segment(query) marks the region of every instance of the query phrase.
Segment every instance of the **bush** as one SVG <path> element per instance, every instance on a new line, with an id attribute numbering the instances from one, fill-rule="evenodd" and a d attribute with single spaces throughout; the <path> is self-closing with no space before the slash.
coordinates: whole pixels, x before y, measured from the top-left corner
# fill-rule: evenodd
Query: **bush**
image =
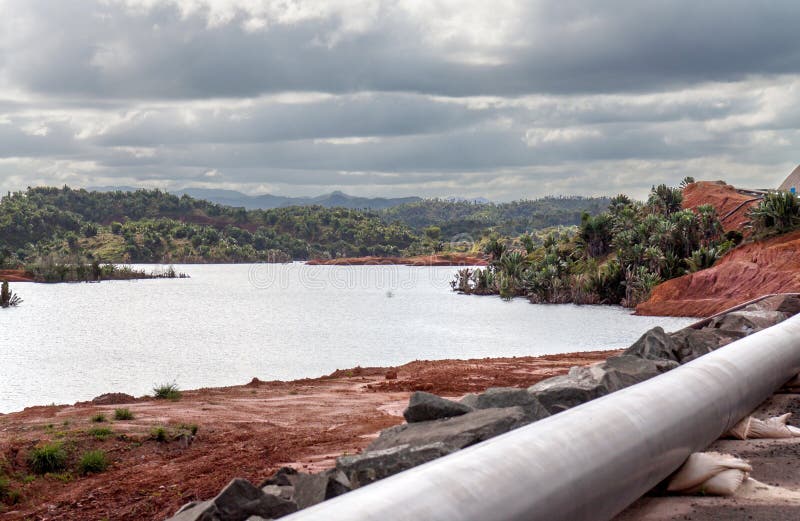
<path id="1" fill-rule="evenodd" d="M 102 441 L 104 440 L 113 434 L 113 432 L 111 429 L 104 427 L 96 427 L 98 428 L 93 428 L 88 431 L 89 434 L 93 436 L 97 439 Z"/>
<path id="2" fill-rule="evenodd" d="M 152 438 L 159 442 L 164 442 L 168 441 L 169 436 L 166 428 L 162 426 L 158 426 L 151 429 L 150 433 Z"/>
<path id="3" fill-rule="evenodd" d="M 91 417 L 91 422 L 101 423 L 106 421 L 106 417 L 104 413 L 97 413 Z"/>
<path id="4" fill-rule="evenodd" d="M 783 233 L 794 229 L 800 226 L 800 203 L 796 195 L 789 192 L 778 191 L 768 193 L 760 203 L 750 211 L 751 224 L 755 231 L 762 234 L 773 233 Z"/>
<path id="5" fill-rule="evenodd" d="M 177 400 L 181 397 L 181 393 L 176 383 L 175 382 L 168 384 L 164 384 L 154 387 L 153 390 L 155 398 L 160 399 L 164 399 Z"/>
<path id="6" fill-rule="evenodd" d="M 10 480 L 6 477 L 0 475 L 0 501 L 4 500 L 9 494 L 11 490 L 10 487 Z"/>
<path id="7" fill-rule="evenodd" d="M 78 465 L 78 469 L 81 474 L 84 475 L 92 473 L 101 473 L 107 469 L 109 463 L 105 452 L 101 450 L 93 450 L 85 453 L 82 457 Z"/>
<path id="8" fill-rule="evenodd" d="M 127 408 L 123 408 L 119 409 L 115 409 L 114 416 L 115 420 L 123 421 L 128 420 L 133 420 L 134 416 L 132 412 Z"/>
<path id="9" fill-rule="evenodd" d="M 35 449 L 30 454 L 28 460 L 28 464 L 31 470 L 37 474 L 43 474 L 51 472 L 58 472 L 62 471 L 66 468 L 67 460 L 67 454 L 61 443 L 49 443 Z"/>

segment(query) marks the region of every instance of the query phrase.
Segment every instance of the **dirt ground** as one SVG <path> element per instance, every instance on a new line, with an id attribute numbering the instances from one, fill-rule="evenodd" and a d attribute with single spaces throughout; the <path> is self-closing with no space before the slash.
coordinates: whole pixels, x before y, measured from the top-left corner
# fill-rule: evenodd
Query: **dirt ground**
<path id="1" fill-rule="evenodd" d="M 285 464 L 304 470 L 318 470 L 332 466 L 337 455 L 360 452 L 380 430 L 403 421 L 401 415 L 411 391 L 422 390 L 453 397 L 495 386 L 528 386 L 544 378 L 568 372 L 569 367 L 602 361 L 612 352 L 589 352 L 538 357 L 413 362 L 396 368 L 356 368 L 321 378 L 286 382 L 252 382 L 242 386 L 184 392 L 178 401 L 113 397 L 105 404 L 88 402 L 67 406 L 34 407 L 0 417 L 0 473 L 9 476 L 12 496 L 20 496 L 15 504 L 7 497 L 0 513 L 1 520 L 163 520 L 189 501 L 213 497 L 232 477 L 244 477 L 257 484 Z M 69 455 L 68 471 L 35 477 L 27 463 L 31 450 L 48 442 L 61 442 Z M 111 459 L 108 471 L 82 477 L 75 468 L 83 452 L 100 449 Z M 134 420 L 114 421 L 114 409 L 125 407 L 133 413 Z M 157 428 L 163 427 L 168 441 L 157 441 Z M 104 423 L 90 420 L 99 413 L 106 415 Z M 189 443 L 192 425 L 197 427 L 196 437 Z"/>

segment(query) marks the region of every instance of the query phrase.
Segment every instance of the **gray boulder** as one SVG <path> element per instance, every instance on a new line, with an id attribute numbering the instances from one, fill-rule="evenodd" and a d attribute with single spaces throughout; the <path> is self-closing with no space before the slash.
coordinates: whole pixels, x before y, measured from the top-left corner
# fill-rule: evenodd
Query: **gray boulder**
<path id="1" fill-rule="evenodd" d="M 471 409 L 475 409 L 477 404 L 477 400 L 479 395 L 474 393 L 470 393 L 459 399 L 459 403 L 471 408 Z"/>
<path id="2" fill-rule="evenodd" d="M 572 367 L 567 375 L 558 376 L 543 380 L 528 388 L 528 392 L 535 396 L 544 408 L 551 414 L 555 414 L 602 396 L 611 392 L 602 381 L 604 373 L 593 366 L 587 367 Z"/>
<path id="3" fill-rule="evenodd" d="M 439 442 L 445 445 L 448 450 L 454 451 L 480 442 L 511 430 L 527 423 L 525 411 L 520 407 L 478 410 L 460 416 L 427 422 L 403 424 L 383 430 L 378 438 L 368 447 L 369 451 L 380 450 L 407 445 L 414 447 L 419 447 Z"/>
<path id="4" fill-rule="evenodd" d="M 630 347 L 623 352 L 623 354 L 654 360 L 670 360 L 678 362 L 678 357 L 676 352 L 677 348 L 672 338 L 660 327 L 656 327 L 644 333 L 631 347 Z"/>
<path id="5" fill-rule="evenodd" d="M 522 408 L 526 415 L 526 420 L 533 422 L 551 415 L 535 395 L 529 393 L 527 389 L 514 388 L 510 387 L 498 387 L 488 389 L 483 393 L 475 396 L 473 408 L 478 409 L 503 408 L 518 406 Z"/>
<path id="6" fill-rule="evenodd" d="M 350 491 L 352 487 L 349 479 L 344 473 L 336 469 L 331 469 L 326 471 L 314 474 L 299 473 L 294 480 L 294 492 L 292 499 L 296 504 L 299 509 L 303 509 L 340 495 Z"/>
<path id="7" fill-rule="evenodd" d="M 745 311 L 776 311 L 784 313 L 790 316 L 800 313 L 800 297 L 793 295 L 774 295 L 749 305 L 742 309 Z"/>
<path id="8" fill-rule="evenodd" d="M 345 474 L 354 489 L 433 460 L 451 453 L 455 450 L 441 442 L 437 442 L 426 445 L 412 446 L 407 444 L 385 449 L 368 451 L 358 455 L 341 457 L 337 459 L 336 468 Z"/>
<path id="9" fill-rule="evenodd" d="M 417 391 L 411 395 L 408 406 L 402 414 L 408 423 L 422 422 L 439 419 L 459 416 L 469 412 L 473 409 L 465 405 L 454 401 L 448 400 L 427 392 Z"/>
<path id="10" fill-rule="evenodd" d="M 298 511 L 295 503 L 271 494 L 267 494 L 244 479 L 236 478 L 229 483 L 214 499 L 184 506 L 170 521 L 244 521 L 253 516 L 258 516 L 269 519 L 280 517 Z"/>
<path id="11" fill-rule="evenodd" d="M 724 330 L 709 327 L 698 329 L 688 327 L 670 334 L 676 346 L 676 351 L 680 363 L 683 364 L 709 353 L 746 335 L 740 332 Z"/>
<path id="12" fill-rule="evenodd" d="M 747 335 L 770 327 L 786 319 L 787 315 L 784 312 L 764 310 L 748 311 L 741 310 L 728 313 L 711 321 L 709 327 L 718 329 L 743 333 Z"/>
<path id="13" fill-rule="evenodd" d="M 612 356 L 612 357 L 592 368 L 592 372 L 609 392 L 614 392 L 649 379 L 677 367 L 678 363 L 671 360 L 652 360 L 628 355 Z"/>

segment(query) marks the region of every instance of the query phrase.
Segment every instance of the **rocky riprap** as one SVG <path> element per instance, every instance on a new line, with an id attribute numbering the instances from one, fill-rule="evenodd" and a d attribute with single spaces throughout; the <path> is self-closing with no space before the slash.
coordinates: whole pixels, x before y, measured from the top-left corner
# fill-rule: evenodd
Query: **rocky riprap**
<path id="1" fill-rule="evenodd" d="M 234 479 L 214 499 L 186 504 L 169 521 L 258 521 L 278 518 L 517 428 L 659 375 L 738 339 L 776 324 L 800 311 L 800 298 L 793 296 L 775 296 L 673 333 L 666 333 L 660 326 L 650 330 L 622 353 L 597 364 L 571 368 L 568 374 L 543 380 L 528 388 L 492 388 L 480 394 L 469 394 L 457 402 L 420 391 L 413 393 L 404 415 L 407 423 L 385 429 L 361 454 L 338 457 L 335 468 L 315 474 L 304 473 L 285 467 L 257 487 L 244 479 Z"/>

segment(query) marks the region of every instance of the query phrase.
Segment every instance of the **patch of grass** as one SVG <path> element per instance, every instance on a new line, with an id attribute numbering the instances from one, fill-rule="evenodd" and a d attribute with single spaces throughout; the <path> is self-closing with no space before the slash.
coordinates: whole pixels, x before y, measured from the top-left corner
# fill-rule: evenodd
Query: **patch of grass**
<path id="1" fill-rule="evenodd" d="M 114 433 L 110 428 L 102 427 L 97 427 L 89 430 L 88 433 L 93 436 L 98 440 L 102 441 L 106 439 Z"/>
<path id="2" fill-rule="evenodd" d="M 96 423 L 100 423 L 108 421 L 104 413 L 97 413 L 91 417 L 91 421 Z"/>
<path id="3" fill-rule="evenodd" d="M 105 452 L 101 450 L 93 450 L 85 453 L 81 458 L 78 464 L 78 469 L 81 474 L 84 475 L 92 473 L 100 473 L 106 470 L 109 464 L 107 456 Z"/>
<path id="4" fill-rule="evenodd" d="M 28 458 L 28 464 L 31 470 L 37 474 L 42 474 L 62 471 L 66 468 L 67 460 L 67 454 L 61 443 L 49 443 L 32 450 Z"/>
<path id="5" fill-rule="evenodd" d="M 169 438 L 169 434 L 166 428 L 162 426 L 158 426 L 152 428 L 150 432 L 151 438 L 152 438 L 159 442 L 167 442 Z"/>
<path id="6" fill-rule="evenodd" d="M 176 383 L 172 383 L 159 385 L 153 388 L 154 397 L 158 399 L 164 399 L 177 400 L 181 398 L 181 393 Z"/>
<path id="7" fill-rule="evenodd" d="M 197 433 L 199 428 L 197 424 L 182 424 L 177 428 L 180 430 L 189 432 L 194 437 Z"/>
<path id="8" fill-rule="evenodd" d="M 7 497 L 11 490 L 10 485 L 10 480 L 4 476 L 0 476 L 0 501 L 4 500 Z"/>
<path id="9" fill-rule="evenodd" d="M 68 483 L 74 480 L 74 475 L 70 472 L 63 472 L 59 473 L 48 474 L 49 476 L 63 483 Z"/>
<path id="10" fill-rule="evenodd" d="M 33 482 L 36 480 L 36 476 L 31 474 L 22 477 L 22 481 L 24 484 L 28 484 Z"/>
<path id="11" fill-rule="evenodd" d="M 131 420 L 135 419 L 133 413 L 127 408 L 121 408 L 119 409 L 115 409 L 114 414 L 114 419 L 120 421 Z"/>

